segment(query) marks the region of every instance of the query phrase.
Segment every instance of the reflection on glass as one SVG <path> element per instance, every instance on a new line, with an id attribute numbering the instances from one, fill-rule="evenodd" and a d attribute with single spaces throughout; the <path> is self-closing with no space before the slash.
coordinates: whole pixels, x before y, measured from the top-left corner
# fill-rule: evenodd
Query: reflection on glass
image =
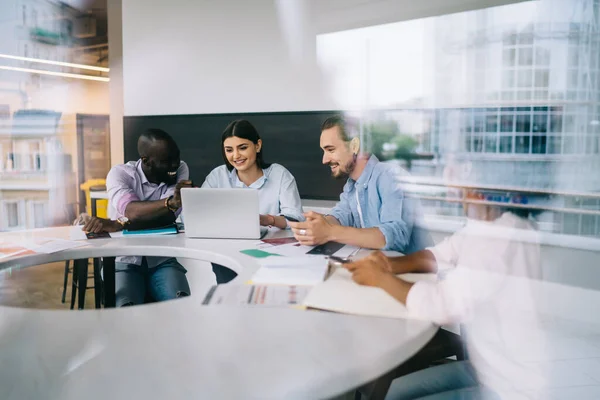
<path id="1" fill-rule="evenodd" d="M 540 228 L 558 233 L 583 232 L 590 236 L 600 236 L 600 205 L 590 217 L 596 224 L 593 229 L 570 229 L 562 211 L 571 194 L 600 192 L 600 174 L 583 174 L 581 170 L 600 170 L 600 82 L 600 11 L 596 0 L 539 0 L 412 21 L 319 35 L 317 41 L 320 64 L 331 80 L 333 93 L 342 108 L 363 110 L 359 116 L 370 121 L 392 121 L 403 134 L 412 135 L 418 142 L 410 169 L 413 179 L 423 182 L 438 178 L 451 158 L 469 161 L 472 166 L 469 173 L 456 178 L 456 182 L 489 187 L 509 187 L 523 190 L 519 195 L 529 201 L 537 201 L 530 190 L 545 190 L 558 193 L 553 201 L 540 201 L 540 206 L 549 209 L 539 217 L 549 221 Z M 430 121 L 418 130 L 410 130 L 411 122 L 397 110 L 408 110 Z M 433 215 L 443 214 L 456 205 L 438 201 L 427 204 L 427 211 Z M 336 87 L 356 87 L 356 93 L 337 92 Z M 406 55 L 400 59 L 390 56 L 389 48 Z M 374 71 L 359 66 L 386 65 Z M 343 56 L 354 48 L 356 52 L 352 60 Z M 367 41 L 371 50 L 367 58 L 363 50 Z"/>

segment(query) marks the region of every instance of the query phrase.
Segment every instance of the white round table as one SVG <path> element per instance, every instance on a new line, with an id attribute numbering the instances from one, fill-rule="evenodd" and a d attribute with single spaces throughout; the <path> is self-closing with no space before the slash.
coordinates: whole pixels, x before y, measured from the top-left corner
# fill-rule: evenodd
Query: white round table
<path id="1" fill-rule="evenodd" d="M 408 359 L 427 343 L 438 329 L 433 324 L 422 321 L 362 317 L 289 308 L 202 306 L 203 294 L 193 293 L 189 298 L 128 308 L 78 311 L 40 310 L 0 307 L 0 399 L 106 399 L 141 398 L 145 399 L 222 398 L 300 399 L 327 398 L 344 393 L 380 376 Z M 239 252 L 254 246 L 254 241 L 189 239 L 182 234 L 173 236 L 89 240 L 87 246 L 51 254 L 27 256 L 2 262 L 0 268 L 23 267 L 69 259 L 130 255 L 169 256 L 199 259 L 225 265 L 238 273 L 237 282 L 246 282 L 258 268 L 256 260 Z M 10 234 L 11 241 L 33 237 L 67 238 L 69 228 L 52 228 Z"/>

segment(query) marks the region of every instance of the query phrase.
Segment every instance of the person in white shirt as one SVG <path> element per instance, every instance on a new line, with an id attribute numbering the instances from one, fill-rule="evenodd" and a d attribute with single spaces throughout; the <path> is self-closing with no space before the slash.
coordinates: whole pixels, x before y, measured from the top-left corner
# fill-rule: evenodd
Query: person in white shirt
<path id="1" fill-rule="evenodd" d="M 521 210 L 503 210 L 496 207 L 476 206 L 466 210 L 468 216 L 478 216 L 478 220 L 469 219 L 464 228 L 435 246 L 403 257 L 390 258 L 377 251 L 366 258 L 346 265 L 356 283 L 381 288 L 406 306 L 411 314 L 438 324 L 461 323 L 464 329 L 469 361 L 456 362 L 419 371 L 394 380 L 385 399 L 390 400 L 431 396 L 436 399 L 469 398 L 541 398 L 546 385 L 545 378 L 536 367 L 526 361 L 523 355 L 544 354 L 544 341 L 532 292 L 532 285 L 541 275 L 539 240 L 535 225 Z M 395 275 L 409 272 L 438 273 L 445 269 L 444 277 L 436 282 L 422 281 L 410 283 Z"/>
<path id="2" fill-rule="evenodd" d="M 225 129 L 222 135 L 222 153 L 225 164 L 214 169 L 206 178 L 202 188 L 229 188 L 254 189 L 258 191 L 259 197 L 260 226 L 273 226 L 282 229 L 288 229 L 288 219 L 298 221 L 304 220 L 300 197 L 294 176 L 284 167 L 279 164 L 267 164 L 263 158 L 263 143 L 255 127 L 248 120 L 237 120 L 230 123 Z M 213 270 L 216 276 L 218 284 L 230 282 L 236 276 L 235 272 L 225 267 L 213 263 Z"/>

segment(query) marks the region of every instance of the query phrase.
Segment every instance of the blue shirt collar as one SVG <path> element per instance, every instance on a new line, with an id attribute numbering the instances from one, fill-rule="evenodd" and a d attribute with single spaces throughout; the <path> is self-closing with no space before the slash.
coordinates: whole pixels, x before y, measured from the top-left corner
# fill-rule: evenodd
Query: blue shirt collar
<path id="1" fill-rule="evenodd" d="M 375 155 L 371 155 L 362 173 L 357 181 L 352 180 L 354 179 L 349 178 L 347 183 L 349 191 L 355 186 L 362 187 L 362 186 L 366 187 L 370 179 L 373 172 L 375 165 L 380 162 Z"/>
<path id="2" fill-rule="evenodd" d="M 240 181 L 235 168 L 232 168 L 229 174 L 229 177 L 232 187 L 239 188 L 246 188 L 246 187 L 254 189 L 259 189 L 264 186 L 264 185 L 268 179 L 268 169 L 263 169 L 263 176 L 249 186 L 247 186 L 241 181 Z"/>

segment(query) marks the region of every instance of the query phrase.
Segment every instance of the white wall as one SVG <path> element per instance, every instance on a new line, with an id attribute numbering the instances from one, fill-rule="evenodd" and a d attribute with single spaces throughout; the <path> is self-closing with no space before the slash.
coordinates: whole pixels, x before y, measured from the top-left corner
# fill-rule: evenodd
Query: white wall
<path id="1" fill-rule="evenodd" d="M 123 46 L 124 116 L 145 115 L 329 110 L 340 108 L 328 95 L 329 90 L 316 64 L 315 55 L 316 34 L 448 13 L 509 3 L 518 0 L 430 0 L 421 2 L 409 0 L 256 0 L 250 1 L 228 0 L 128 0 L 123 2 Z M 113 75 L 111 58 L 111 80 Z"/>
<path id="2" fill-rule="evenodd" d="M 129 0 L 123 2 L 123 67 L 125 115 L 185 114 L 328 109 L 336 108 L 320 88 L 321 83 L 314 59 L 300 60 L 289 52 L 285 41 L 296 36 L 290 35 L 284 36 L 279 25 L 278 3 L 272 0 L 241 1 L 237 0 L 177 0 L 167 1 Z M 299 25 L 298 29 L 310 30 L 307 26 Z M 308 38 L 314 41 L 314 32 Z M 285 2 L 280 2 L 279 7 L 285 6 Z"/>

